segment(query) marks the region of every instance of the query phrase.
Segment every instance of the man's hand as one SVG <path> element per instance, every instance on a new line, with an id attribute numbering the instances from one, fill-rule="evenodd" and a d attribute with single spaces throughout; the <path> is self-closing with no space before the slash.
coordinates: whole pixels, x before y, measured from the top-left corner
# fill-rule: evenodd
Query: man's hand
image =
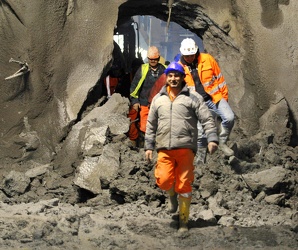
<path id="1" fill-rule="evenodd" d="M 209 142 L 208 145 L 208 151 L 211 155 L 212 154 L 217 150 L 218 146 L 215 142 Z"/>
<path id="2" fill-rule="evenodd" d="M 134 109 L 138 112 L 138 111 L 140 108 L 140 103 L 136 103 L 131 107 Z"/>
<path id="3" fill-rule="evenodd" d="M 152 154 L 153 154 L 152 150 L 146 150 L 145 153 L 145 158 L 149 164 L 152 160 Z"/>

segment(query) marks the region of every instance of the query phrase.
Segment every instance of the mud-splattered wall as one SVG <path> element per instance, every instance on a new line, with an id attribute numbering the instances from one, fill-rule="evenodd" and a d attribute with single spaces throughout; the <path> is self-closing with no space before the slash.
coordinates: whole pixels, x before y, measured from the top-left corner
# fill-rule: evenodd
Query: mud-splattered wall
<path id="1" fill-rule="evenodd" d="M 129 0 L 125 1 L 82 1 L 78 0 L 46 1 L 2 1 L 0 3 L 0 37 L 0 100 L 1 104 L 0 115 L 0 159 L 12 158 L 17 160 L 36 159 L 43 161 L 49 161 L 58 149 L 58 145 L 66 136 L 81 110 L 90 92 L 98 83 L 101 76 L 110 60 L 113 47 L 113 31 L 117 23 L 133 15 L 152 15 L 167 21 L 168 13 L 167 1 L 154 0 L 150 1 Z M 280 92 L 285 98 L 290 108 L 294 135 L 297 135 L 298 103 L 297 73 L 298 69 L 298 32 L 295 28 L 297 21 L 298 2 L 293 0 L 255 1 L 201 0 L 177 1 L 173 1 L 171 20 L 202 36 L 205 48 L 218 59 L 227 80 L 230 92 L 230 101 L 242 129 L 248 134 L 256 132 L 259 126 L 259 118 L 269 107 L 276 91 Z M 24 65 L 13 62 L 9 63 L 10 57 L 27 64 L 30 71 L 22 76 L 5 80 Z"/>

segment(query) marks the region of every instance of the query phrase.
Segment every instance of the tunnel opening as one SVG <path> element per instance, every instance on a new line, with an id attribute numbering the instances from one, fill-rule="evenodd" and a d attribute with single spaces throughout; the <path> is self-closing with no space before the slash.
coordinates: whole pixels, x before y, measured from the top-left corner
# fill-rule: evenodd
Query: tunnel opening
<path id="1" fill-rule="evenodd" d="M 149 15 L 137 15 L 121 21 L 123 23 L 118 23 L 114 30 L 114 34 L 113 38 L 114 48 L 112 55 L 112 59 L 105 67 L 100 78 L 88 94 L 86 100 L 78 114 L 76 122 L 80 121 L 84 115 L 86 113 L 93 108 L 105 104 L 109 97 L 114 93 L 119 93 L 123 96 L 129 98 L 130 94 L 130 84 L 138 68 L 144 63 L 148 63 L 147 54 L 147 49 L 151 46 L 156 46 L 160 51 L 161 55 L 159 63 L 166 65 L 175 60 L 179 60 L 180 56 L 180 47 L 181 41 L 185 38 L 193 38 L 201 51 L 205 51 L 202 38 L 188 29 L 186 29 L 177 23 L 172 21 L 168 23 L 157 17 Z M 113 78 L 108 80 L 108 75 Z M 115 79 L 116 83 L 110 82 Z M 110 86 L 114 84 L 117 86 Z"/>
<path id="2" fill-rule="evenodd" d="M 115 92 L 129 98 L 129 87 L 134 74 L 141 64 L 147 62 L 146 53 L 147 48 L 151 45 L 155 45 L 161 50 L 162 56 L 160 62 L 166 64 L 174 60 L 174 53 L 178 54 L 181 41 L 188 36 L 194 39 L 197 43 L 200 50 L 206 52 L 202 39 L 210 24 L 210 20 L 208 16 L 204 15 L 202 6 L 190 4 L 176 0 L 172 1 L 166 0 L 160 1 L 154 0 L 149 3 L 141 1 L 128 1 L 119 6 L 118 19 L 114 31 L 113 41 L 121 48 L 121 53 L 120 57 L 124 58 L 124 70 L 123 75 L 124 80 L 117 84 L 118 88 Z M 100 77 L 95 85 L 89 92 L 86 99 L 77 115 L 76 122 L 80 121 L 84 115 L 95 107 L 104 105 L 109 94 L 106 87 L 106 79 L 113 65 L 114 55 L 113 59 L 105 66 Z M 158 39 L 159 44 L 154 44 L 150 31 L 154 30 L 157 34 L 162 35 L 163 40 Z M 142 29 L 145 39 L 140 36 Z M 146 44 L 143 46 L 144 40 Z M 172 33 L 176 31 L 179 33 Z"/>
<path id="3" fill-rule="evenodd" d="M 160 63 L 170 62 L 174 60 L 176 55 L 180 53 L 179 50 L 181 42 L 184 38 L 191 38 L 195 40 L 199 47 L 200 51 L 204 51 L 204 47 L 202 39 L 194 33 L 189 30 L 184 28 L 175 22 L 170 22 L 170 24 L 156 17 L 152 16 L 133 16 L 127 21 L 116 28 L 114 34 L 114 40 L 120 47 L 124 57 L 128 70 L 131 70 L 131 62 L 136 58 L 142 59 L 145 62 L 147 62 L 147 50 L 149 46 L 155 46 L 159 48 L 161 54 Z"/>

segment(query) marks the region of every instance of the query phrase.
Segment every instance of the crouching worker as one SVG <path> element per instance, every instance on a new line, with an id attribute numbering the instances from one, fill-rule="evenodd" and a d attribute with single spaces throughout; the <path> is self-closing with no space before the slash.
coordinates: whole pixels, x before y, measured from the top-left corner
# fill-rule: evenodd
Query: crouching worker
<path id="1" fill-rule="evenodd" d="M 147 161 L 151 161 L 153 150 L 156 149 L 158 153 L 157 162 L 154 173 L 157 185 L 163 190 L 167 191 L 169 198 L 169 212 L 175 213 L 179 206 L 179 232 L 187 231 L 188 227 L 189 209 L 191 201 L 192 189 L 192 183 L 194 179 L 194 169 L 193 162 L 195 154 L 197 150 L 197 124 L 199 120 L 206 132 L 208 143 L 208 149 L 210 154 L 214 153 L 217 149 L 218 141 L 217 131 L 214 120 L 203 99 L 199 94 L 193 91 L 189 91 L 184 80 L 185 74 L 183 67 L 178 62 L 172 62 L 165 71 L 166 77 L 166 84 L 153 99 L 150 108 L 146 127 L 145 140 L 145 156 Z"/>

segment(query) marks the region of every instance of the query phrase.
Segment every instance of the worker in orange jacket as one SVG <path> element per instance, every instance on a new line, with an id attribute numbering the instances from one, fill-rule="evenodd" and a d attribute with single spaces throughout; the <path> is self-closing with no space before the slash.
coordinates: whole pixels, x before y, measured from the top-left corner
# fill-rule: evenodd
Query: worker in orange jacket
<path id="1" fill-rule="evenodd" d="M 184 79 L 190 89 L 194 90 L 200 94 L 204 99 L 209 109 L 221 118 L 221 122 L 219 138 L 219 149 L 221 149 L 226 156 L 231 156 L 234 154 L 233 150 L 228 147 L 226 143 L 234 125 L 234 114 L 228 102 L 228 88 L 225 79 L 217 62 L 210 54 L 200 52 L 194 40 L 190 38 L 186 38 L 181 43 L 180 51 L 181 53 L 180 61 L 179 61 L 184 68 L 186 75 Z M 196 164 L 200 162 L 205 163 L 206 155 L 206 138 L 202 126 L 198 123 L 199 134 L 197 158 L 196 159 Z"/>

